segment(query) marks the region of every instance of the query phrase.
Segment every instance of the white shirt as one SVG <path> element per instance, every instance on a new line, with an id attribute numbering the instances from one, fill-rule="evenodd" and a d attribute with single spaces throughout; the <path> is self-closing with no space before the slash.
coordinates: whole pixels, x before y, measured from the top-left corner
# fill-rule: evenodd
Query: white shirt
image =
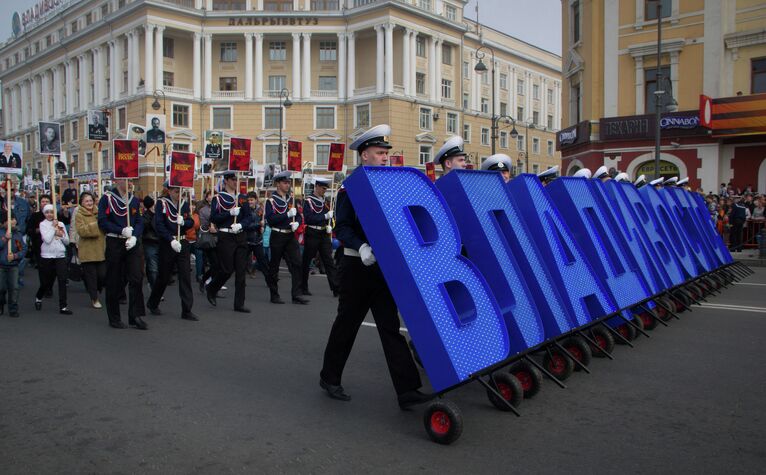
<path id="1" fill-rule="evenodd" d="M 55 229 L 53 225 L 53 220 L 47 220 L 42 221 L 39 226 L 42 239 L 41 252 L 41 258 L 62 258 L 66 257 L 66 247 L 69 243 L 69 237 L 63 223 L 59 222 L 59 226 L 63 231 L 63 236 L 58 238 L 55 234 Z"/>

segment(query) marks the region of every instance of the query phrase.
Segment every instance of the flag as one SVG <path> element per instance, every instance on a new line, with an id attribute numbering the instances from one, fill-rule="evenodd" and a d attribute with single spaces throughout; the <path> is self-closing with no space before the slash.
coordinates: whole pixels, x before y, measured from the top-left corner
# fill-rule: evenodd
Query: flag
<path id="1" fill-rule="evenodd" d="M 119 179 L 134 179 L 139 177 L 139 140 L 118 139 L 113 140 L 114 174 L 114 178 Z"/>
<path id="2" fill-rule="evenodd" d="M 296 171 L 300 172 L 302 167 L 302 142 L 294 141 L 288 141 L 288 170 L 292 171 Z"/>
<path id="3" fill-rule="evenodd" d="M 229 163 L 228 170 L 231 171 L 245 172 L 249 171 L 250 163 L 251 139 L 241 138 L 231 138 L 230 143 Z"/>
<path id="4" fill-rule="evenodd" d="M 344 160 L 344 155 L 345 143 L 331 143 L 330 147 L 328 163 L 328 171 L 342 171 Z"/>
<path id="5" fill-rule="evenodd" d="M 169 185 L 174 187 L 193 188 L 194 184 L 195 160 L 195 153 L 173 151 L 171 155 L 171 160 L 169 178 Z"/>

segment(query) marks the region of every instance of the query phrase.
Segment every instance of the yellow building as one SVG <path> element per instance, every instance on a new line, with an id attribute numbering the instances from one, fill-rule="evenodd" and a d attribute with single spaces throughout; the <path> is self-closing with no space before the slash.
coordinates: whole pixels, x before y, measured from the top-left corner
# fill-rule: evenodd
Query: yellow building
<path id="1" fill-rule="evenodd" d="M 326 166 L 330 142 L 349 143 L 371 124 L 391 123 L 393 152 L 402 152 L 408 166 L 424 167 L 448 136 L 462 134 L 474 164 L 491 152 L 491 112 L 516 119 L 519 139 L 511 140 L 509 124 L 501 120 L 496 149 L 518 160 L 529 137 L 529 171 L 542 170 L 560 162 L 554 143 L 560 120 L 560 57 L 462 17 L 465 0 L 109 0 L 53 1 L 53 9 L 37 18 L 22 11 L 16 37 L 0 47 L 0 79 L 2 83 L 4 136 L 24 143 L 24 167 L 46 170 L 45 160 L 37 151 L 37 121 L 54 120 L 64 124 L 63 144 L 77 176 L 85 176 L 95 171 L 93 144 L 85 140 L 87 109 L 105 109 L 111 113 L 111 137 L 124 138 L 128 123 L 145 124 L 147 114 L 166 112 L 168 146 L 175 150 L 202 151 L 205 129 L 223 129 L 226 136 L 253 137 L 253 154 L 258 163 L 279 163 L 280 91 L 287 88 L 292 106 L 284 109 L 283 137 L 303 142 L 304 161 L 314 162 L 319 169 Z M 491 74 L 476 73 L 476 49 L 483 44 L 495 52 L 495 91 L 491 91 Z M 141 176 L 152 177 L 156 158 L 153 154 L 142 162 Z M 107 146 L 101 155 L 104 170 L 112 168 Z M 357 156 L 347 152 L 346 165 L 355 167 Z M 489 51 L 484 61 L 492 70 Z M 151 189 L 152 179 L 139 185 Z"/>
<path id="2" fill-rule="evenodd" d="M 655 93 L 657 89 L 657 6 L 659 2 L 662 28 L 660 75 L 667 79 L 660 84 L 660 91 L 671 91 L 679 112 L 663 114 L 662 124 L 662 174 L 688 176 L 693 186 L 716 192 L 720 184 L 732 180 L 739 186 L 756 185 L 754 175 L 758 177 L 758 189 L 766 191 L 766 160 L 753 164 L 752 156 L 766 156 L 753 142 L 764 141 L 750 136 L 720 139 L 716 130 L 699 123 L 700 95 L 718 99 L 741 96 L 738 102 L 757 104 L 761 99 L 750 94 L 766 93 L 766 2 L 754 0 L 564 0 L 562 4 L 564 85 L 562 90 L 564 142 L 561 146 L 564 170 L 571 172 L 582 166 L 593 168 L 604 165 L 628 172 L 635 178 L 640 173 L 653 174 Z"/>

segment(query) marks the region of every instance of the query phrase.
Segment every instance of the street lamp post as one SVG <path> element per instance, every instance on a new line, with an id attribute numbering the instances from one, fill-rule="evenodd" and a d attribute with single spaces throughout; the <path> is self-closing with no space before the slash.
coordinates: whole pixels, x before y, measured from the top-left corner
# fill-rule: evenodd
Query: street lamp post
<path id="1" fill-rule="evenodd" d="M 158 111 L 161 107 L 163 116 L 166 116 L 166 97 L 164 92 L 160 89 L 153 90 L 153 96 L 154 100 L 151 106 L 153 110 Z M 153 179 L 154 183 L 153 183 L 155 198 L 158 196 L 157 183 L 157 159 L 155 158 L 154 162 Z M 167 153 L 166 142 L 163 141 L 162 157 L 164 161 Z M 158 96 L 162 95 L 162 104 L 159 103 Z"/>
<path id="2" fill-rule="evenodd" d="M 655 169 L 654 178 L 660 178 L 661 139 L 661 116 L 662 110 L 665 106 L 669 110 L 674 110 L 677 103 L 672 97 L 671 85 L 668 80 L 663 84 L 663 77 L 661 67 L 661 52 L 662 46 L 661 42 L 662 34 L 662 4 L 661 0 L 654 0 L 655 4 L 657 19 L 657 27 L 656 90 L 654 91 L 655 99 L 655 160 L 654 158 Z M 665 104 L 667 96 L 671 99 Z M 667 92 L 663 87 L 667 86 Z"/>
<path id="3" fill-rule="evenodd" d="M 479 73 L 486 73 L 488 69 L 482 60 L 486 54 L 481 50 L 489 50 L 492 57 L 491 80 L 491 95 L 492 99 L 491 110 L 491 154 L 496 154 L 497 124 L 497 119 L 495 115 L 495 83 L 496 79 L 495 62 L 495 53 L 492 47 L 484 45 L 478 48 L 475 53 L 478 62 L 474 68 L 475 71 Z"/>
<path id="4" fill-rule="evenodd" d="M 525 126 L 525 150 L 520 153 L 520 157 L 523 153 L 523 157 L 525 160 L 525 173 L 529 173 L 529 128 L 535 129 L 533 121 L 525 121 L 520 123 Z M 515 127 L 517 121 L 511 118 L 513 125 L 512 132 L 511 130 L 510 135 L 514 140 L 519 136 L 518 132 Z"/>
<path id="5" fill-rule="evenodd" d="M 279 96 L 280 101 L 279 116 L 279 161 L 280 165 L 284 167 L 283 158 L 283 120 L 284 108 L 288 108 L 292 105 L 292 101 L 289 98 L 289 89 L 284 88 L 280 91 Z"/>

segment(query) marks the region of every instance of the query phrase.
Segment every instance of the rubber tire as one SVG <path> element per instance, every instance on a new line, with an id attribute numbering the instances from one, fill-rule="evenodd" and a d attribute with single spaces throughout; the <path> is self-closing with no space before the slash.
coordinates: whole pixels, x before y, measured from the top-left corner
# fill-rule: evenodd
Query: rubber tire
<path id="1" fill-rule="evenodd" d="M 596 326 L 591 329 L 591 335 L 589 335 L 593 340 L 603 345 L 603 349 L 610 354 L 613 352 L 615 344 L 613 335 L 606 329 L 600 326 Z M 603 352 L 602 354 L 601 348 L 596 348 L 591 345 L 591 349 L 593 357 L 607 357 Z"/>
<path id="2" fill-rule="evenodd" d="M 615 328 L 624 338 L 630 342 L 634 341 L 638 335 L 638 331 L 631 325 L 627 323 L 625 323 Z M 615 338 L 615 342 L 618 344 L 627 344 L 620 339 Z"/>
<path id="3" fill-rule="evenodd" d="M 690 307 L 691 303 L 689 297 L 684 294 L 678 292 L 674 294 L 674 303 L 676 310 L 676 314 L 687 310 L 683 305 Z M 681 300 L 679 301 L 684 304 L 682 305 L 676 300 Z"/>
<path id="4" fill-rule="evenodd" d="M 589 345 L 582 337 L 574 335 L 569 337 L 562 342 L 561 345 L 574 356 L 586 367 L 590 365 L 592 358 L 592 353 Z M 581 367 L 575 363 L 575 371 L 581 371 Z"/>
<path id="5" fill-rule="evenodd" d="M 501 372 L 491 374 L 489 383 L 495 390 L 503 395 L 503 398 L 514 407 L 518 407 L 523 400 L 524 395 L 522 385 L 516 377 L 508 373 Z M 489 400 L 495 408 L 501 411 L 508 412 L 512 410 L 491 391 L 487 388 L 486 392 Z"/>
<path id="6" fill-rule="evenodd" d="M 543 359 L 543 367 L 560 381 L 564 381 L 570 377 L 574 371 L 574 367 L 575 365 L 571 359 L 564 355 L 561 351 L 556 348 L 551 348 L 549 353 L 546 349 Z"/>
<path id="7" fill-rule="evenodd" d="M 663 307 L 658 304 L 655 310 L 656 314 L 664 321 L 669 321 L 672 317 L 666 308 Z M 674 307 L 673 303 L 670 299 L 666 297 L 661 297 L 663 298 L 658 299 L 664 306 L 669 308 L 672 310 Z"/>
<path id="8" fill-rule="evenodd" d="M 541 372 L 537 367 L 526 361 L 522 360 L 514 363 L 510 366 L 509 371 L 520 383 L 523 391 L 524 398 L 528 399 L 533 397 L 541 391 L 543 377 Z"/>
<path id="9" fill-rule="evenodd" d="M 651 311 L 646 310 L 636 315 L 642 322 L 643 326 L 643 329 L 651 331 L 655 329 L 658 325 L 655 315 L 650 312 Z"/>
<path id="10" fill-rule="evenodd" d="M 462 415 L 458 406 L 450 401 L 441 399 L 430 403 L 424 413 L 423 421 L 426 432 L 431 440 L 442 445 L 449 445 L 456 441 L 461 435 L 463 430 L 463 420 Z"/>
<path id="11" fill-rule="evenodd" d="M 423 368 L 423 365 L 412 340 L 408 340 L 408 345 L 411 351 L 414 360 L 419 367 Z"/>

